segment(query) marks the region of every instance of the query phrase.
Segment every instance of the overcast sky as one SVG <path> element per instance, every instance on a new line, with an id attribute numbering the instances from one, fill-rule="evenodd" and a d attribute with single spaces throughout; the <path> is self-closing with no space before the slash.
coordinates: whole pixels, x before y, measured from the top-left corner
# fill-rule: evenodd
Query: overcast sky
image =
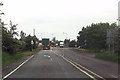
<path id="1" fill-rule="evenodd" d="M 66 38 L 66 34 L 62 34 L 64 33 L 62 32 L 67 33 L 67 38 L 73 40 L 71 39 L 76 39 L 77 36 L 79 31 L 81 30 L 83 26 L 85 27 L 93 23 L 105 22 L 114 23 L 112 22 L 117 22 L 118 14 L 118 1 L 120 0 L 3 0 L 1 1 L 5 4 L 3 5 L 5 6 L 1 7 L 2 10 L 5 14 L 2 18 L 5 23 L 9 24 L 9 21 L 12 20 L 13 24 L 18 24 L 18 26 L 17 26 L 19 33 L 22 29 L 27 35 L 29 34 L 33 35 L 33 29 L 37 30 L 36 31 L 36 35 L 40 40 L 41 38 L 41 34 L 42 32 L 42 37 L 56 37 L 56 39 L 61 40 L 65 39 Z"/>

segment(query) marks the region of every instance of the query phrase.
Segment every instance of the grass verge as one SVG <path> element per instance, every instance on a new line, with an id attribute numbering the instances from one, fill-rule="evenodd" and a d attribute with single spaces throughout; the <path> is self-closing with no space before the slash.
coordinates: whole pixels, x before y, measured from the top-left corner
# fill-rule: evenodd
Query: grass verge
<path id="1" fill-rule="evenodd" d="M 96 58 L 97 58 L 110 61 L 117 62 L 120 60 L 120 57 L 112 53 L 104 52 L 102 53 L 97 53 Z"/>
<path id="2" fill-rule="evenodd" d="M 78 48 L 74 48 L 80 51 L 80 52 L 87 53 L 94 54 L 98 51 L 94 50 L 91 50 Z"/>
<path id="3" fill-rule="evenodd" d="M 91 50 L 86 49 L 74 48 L 81 51 L 80 52 L 94 54 L 96 54 L 96 58 L 97 58 L 101 59 L 115 62 L 119 62 L 120 64 L 120 56 L 117 55 L 107 51 L 104 51 L 104 50 L 100 52 L 101 51 Z"/>
<path id="4" fill-rule="evenodd" d="M 2 66 L 4 67 L 10 64 L 19 60 L 28 55 L 34 54 L 35 53 L 39 51 L 41 49 L 38 48 L 33 51 L 29 51 L 19 52 L 13 55 L 9 55 L 8 53 L 4 52 L 2 54 Z"/>

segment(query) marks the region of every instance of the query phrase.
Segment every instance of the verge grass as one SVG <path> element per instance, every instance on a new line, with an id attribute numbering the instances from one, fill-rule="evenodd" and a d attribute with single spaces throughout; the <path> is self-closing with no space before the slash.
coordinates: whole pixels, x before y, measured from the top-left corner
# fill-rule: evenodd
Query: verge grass
<path id="1" fill-rule="evenodd" d="M 115 62 L 119 62 L 120 64 L 120 55 L 111 53 L 111 52 L 103 50 L 100 51 L 96 50 L 83 49 L 79 48 L 74 48 L 81 51 L 80 52 L 86 53 L 95 54 L 97 56 L 95 57 L 101 59 Z"/>
<path id="2" fill-rule="evenodd" d="M 29 51 L 19 52 L 13 55 L 11 55 L 5 52 L 2 53 L 2 65 L 3 67 L 8 65 L 19 60 L 28 55 L 34 54 L 35 53 L 39 51 L 41 49 L 38 48 L 33 51 Z"/>

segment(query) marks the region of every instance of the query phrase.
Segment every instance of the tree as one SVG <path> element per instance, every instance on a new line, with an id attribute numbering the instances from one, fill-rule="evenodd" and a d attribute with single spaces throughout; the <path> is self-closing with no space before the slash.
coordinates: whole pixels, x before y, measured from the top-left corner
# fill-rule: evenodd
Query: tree
<path id="1" fill-rule="evenodd" d="M 107 48 L 106 43 L 106 33 L 108 29 L 117 29 L 118 25 L 117 27 L 116 23 L 112 23 L 111 25 L 108 23 L 99 23 L 95 24 L 91 24 L 91 25 L 86 27 L 85 29 L 84 26 L 80 32 L 79 30 L 79 34 L 78 32 L 79 36 L 77 36 L 77 44 L 83 48 L 92 49 L 101 50 L 102 49 L 106 49 Z"/>
<path id="2" fill-rule="evenodd" d="M 18 40 L 11 37 L 9 29 L 8 31 L 7 28 L 3 27 L 2 28 L 2 47 L 3 49 L 1 50 L 8 52 L 9 54 L 13 54 L 17 52 L 19 50 L 19 46 L 18 48 L 19 44 Z"/>
<path id="3" fill-rule="evenodd" d="M 68 48 L 70 40 L 71 39 L 65 39 L 64 42 L 64 46 L 67 46 Z"/>
<path id="4" fill-rule="evenodd" d="M 32 46 L 31 41 L 32 39 L 34 43 L 33 45 L 33 48 L 36 49 L 38 44 L 36 44 L 36 40 L 38 42 L 39 41 L 36 36 L 33 36 L 29 35 L 25 38 L 25 42 L 26 46 L 25 44 L 25 50 L 31 50 Z"/>
<path id="5" fill-rule="evenodd" d="M 14 24 L 13 26 L 12 21 L 10 21 L 10 33 L 13 38 L 15 35 L 18 36 L 18 32 L 16 31 L 17 29 L 17 25 L 19 24 Z"/>
<path id="6" fill-rule="evenodd" d="M 53 37 L 52 41 L 55 42 L 56 42 L 56 37 Z"/>
<path id="7" fill-rule="evenodd" d="M 26 33 L 25 34 L 22 30 L 20 33 L 21 40 L 25 39 Z"/>
<path id="8" fill-rule="evenodd" d="M 72 40 L 71 42 L 70 40 L 69 47 L 76 47 L 74 46 L 78 43 L 74 40 Z"/>
<path id="9" fill-rule="evenodd" d="M 118 28 L 118 38 L 117 38 L 117 44 L 118 44 L 117 46 L 118 48 L 117 49 L 118 49 L 118 54 L 120 54 L 120 27 Z M 120 55 L 119 55 L 120 56 Z"/>

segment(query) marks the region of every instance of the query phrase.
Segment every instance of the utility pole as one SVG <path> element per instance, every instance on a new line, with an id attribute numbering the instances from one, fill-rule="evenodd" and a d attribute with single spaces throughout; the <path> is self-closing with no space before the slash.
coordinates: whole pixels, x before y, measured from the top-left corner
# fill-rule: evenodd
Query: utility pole
<path id="1" fill-rule="evenodd" d="M 33 29 L 33 34 L 35 37 L 35 29 Z"/>
<path id="2" fill-rule="evenodd" d="M 5 14 L 3 12 L 2 13 L 0 12 L 0 80 L 2 80 L 2 27 L 3 27 L 3 25 L 1 21 L 1 15 Z M 1 1 L 0 6 L 3 6 L 3 3 Z M 2 11 L 0 10 L 0 11 Z"/>
<path id="3" fill-rule="evenodd" d="M 117 18 L 118 22 L 118 26 L 120 26 L 120 0 L 118 3 L 118 20 Z"/>

